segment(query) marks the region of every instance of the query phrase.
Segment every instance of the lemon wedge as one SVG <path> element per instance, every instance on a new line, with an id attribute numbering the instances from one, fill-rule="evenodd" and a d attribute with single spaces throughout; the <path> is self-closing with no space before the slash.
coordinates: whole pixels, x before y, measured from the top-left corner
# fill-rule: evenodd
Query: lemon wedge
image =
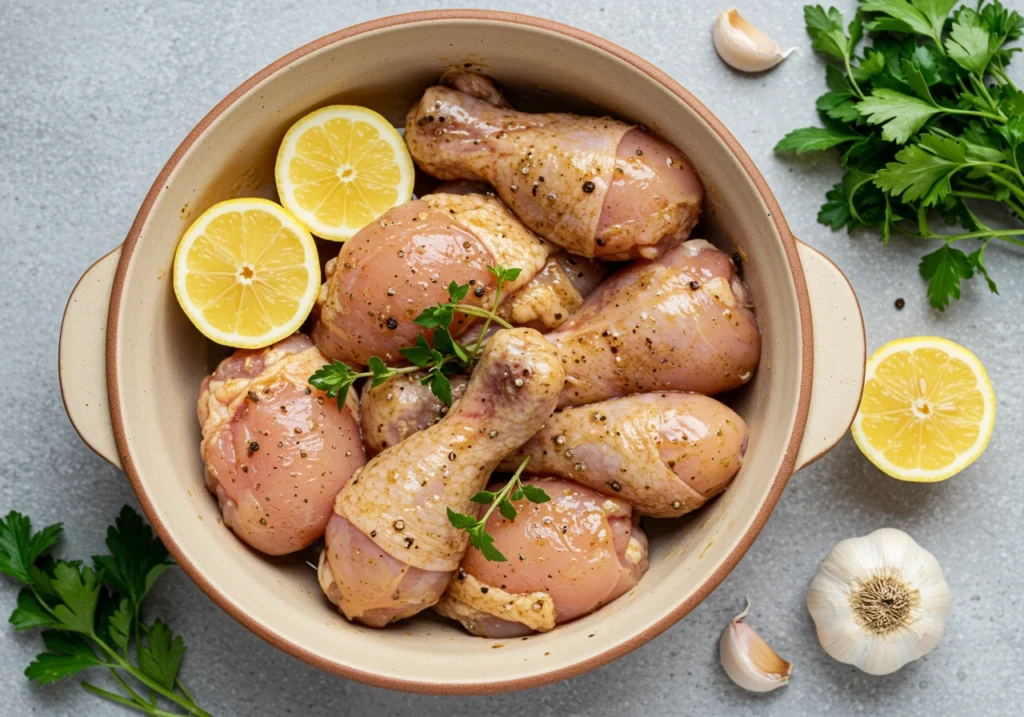
<path id="1" fill-rule="evenodd" d="M 986 448 L 994 428 L 996 404 L 993 388 L 981 361 L 967 349 L 946 339 L 935 337 L 912 337 L 889 342 L 877 350 L 867 363 L 865 387 L 858 413 L 852 426 L 852 436 L 860 449 L 882 472 L 900 480 L 918 482 L 935 482 L 951 477 L 975 461 Z"/>
<path id="2" fill-rule="evenodd" d="M 184 234 L 176 251 L 173 269 L 174 290 L 181 307 L 200 332 L 217 343 L 238 348 L 261 348 L 287 337 L 300 327 L 314 305 L 320 286 L 320 265 L 314 240 L 302 224 L 286 209 L 266 199 L 246 198 L 220 202 L 203 213 Z"/>
<path id="3" fill-rule="evenodd" d="M 344 241 L 391 208 L 408 201 L 412 195 L 414 180 L 414 165 L 402 138 L 394 127 L 381 115 L 362 106 L 333 105 L 312 112 L 295 123 L 286 134 L 279 149 L 275 170 L 277 187 L 281 202 L 317 236 L 331 240 Z"/>

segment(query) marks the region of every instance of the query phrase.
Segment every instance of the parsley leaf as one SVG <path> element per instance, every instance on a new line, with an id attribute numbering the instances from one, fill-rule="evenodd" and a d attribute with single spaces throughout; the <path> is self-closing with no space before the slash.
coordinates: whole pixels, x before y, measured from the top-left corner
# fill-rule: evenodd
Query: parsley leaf
<path id="1" fill-rule="evenodd" d="M 86 668 L 103 664 L 83 637 L 74 633 L 50 630 L 43 633 L 44 644 L 49 652 L 39 654 L 25 671 L 26 677 L 43 685 L 50 684 L 62 678 L 73 675 Z"/>
<path id="2" fill-rule="evenodd" d="M 874 90 L 870 96 L 857 104 L 858 112 L 867 117 L 868 123 L 883 125 L 882 138 L 900 144 L 906 143 L 911 136 L 920 130 L 930 117 L 941 111 L 939 108 L 922 100 L 891 89 L 882 88 Z"/>
<path id="3" fill-rule="evenodd" d="M 816 108 L 831 118 L 846 122 L 854 122 L 860 118 L 860 114 L 855 105 L 855 96 L 849 93 L 833 91 L 819 97 L 816 103 Z"/>
<path id="4" fill-rule="evenodd" d="M 919 267 L 921 277 L 929 281 L 927 293 L 932 306 L 943 311 L 949 303 L 950 298 L 959 299 L 961 295 L 960 280 L 972 278 L 973 273 L 972 264 L 963 252 L 946 244 L 938 250 L 922 257 Z"/>
<path id="5" fill-rule="evenodd" d="M 894 196 L 901 196 L 904 201 L 922 200 L 924 206 L 933 206 L 951 192 L 951 180 L 954 174 L 967 165 L 964 145 L 954 140 L 945 139 L 933 134 L 922 136 L 919 144 L 907 146 L 896 155 L 896 161 L 886 165 L 885 169 L 878 172 L 874 180 L 875 185 Z"/>
<path id="6" fill-rule="evenodd" d="M 62 628 L 88 635 L 92 633 L 94 625 L 94 618 L 99 596 L 100 587 L 99 576 L 91 568 L 60 561 L 55 565 L 52 586 L 63 602 L 53 608 L 54 616 Z"/>
<path id="7" fill-rule="evenodd" d="M 848 58 L 852 50 L 850 40 L 844 31 L 842 14 L 835 8 L 831 7 L 826 10 L 821 6 L 804 6 L 804 18 L 807 29 L 812 38 L 812 48 L 840 59 Z"/>
<path id="8" fill-rule="evenodd" d="M 989 274 L 984 262 L 984 256 L 985 244 L 978 249 L 967 256 L 968 260 L 974 268 L 983 276 L 990 291 L 998 296 L 999 292 L 996 284 Z"/>
<path id="9" fill-rule="evenodd" d="M 30 520 L 27 516 L 12 510 L 0 522 L 0 571 L 24 583 L 32 583 L 32 578 L 28 570 L 43 553 L 58 542 L 62 529 L 62 523 L 51 525 L 35 533 L 32 532 Z"/>
<path id="10" fill-rule="evenodd" d="M 821 151 L 848 142 L 860 140 L 861 136 L 852 132 L 823 128 L 809 127 L 791 131 L 775 147 L 775 151 L 795 151 L 798 155 L 811 151 Z"/>
<path id="11" fill-rule="evenodd" d="M 904 0 L 864 0 L 860 6 L 861 10 L 870 13 L 879 13 L 886 16 L 869 20 L 865 25 L 873 32 L 895 32 L 914 33 L 926 36 L 941 44 L 941 34 L 946 15 L 957 0 L 915 0 L 911 3 Z"/>
<path id="12" fill-rule="evenodd" d="M 30 589 L 24 589 L 19 592 L 17 600 L 17 607 L 10 616 L 9 621 L 17 630 L 23 630 L 41 627 L 58 627 L 59 623 L 45 608 L 36 597 Z"/>
<path id="13" fill-rule="evenodd" d="M 116 519 L 114 525 L 108 528 L 106 543 L 111 555 L 93 556 L 94 566 L 103 573 L 104 580 L 112 585 L 123 597 L 127 597 L 133 605 L 139 605 L 156 580 L 172 565 L 167 550 L 138 513 L 125 505 Z"/>
<path id="14" fill-rule="evenodd" d="M 165 623 L 158 620 L 146 631 L 146 646 L 141 646 L 138 652 L 139 665 L 143 672 L 169 690 L 173 688 L 186 648 L 181 637 L 173 635 Z"/>
<path id="15" fill-rule="evenodd" d="M 107 632 L 116 646 L 124 650 L 130 641 L 131 628 L 134 620 L 134 616 L 132 606 L 128 598 L 123 598 L 118 606 L 109 616 L 107 620 Z"/>
<path id="16" fill-rule="evenodd" d="M 999 49 L 1002 40 L 993 36 L 983 24 L 980 16 L 969 8 L 961 8 L 953 22 L 949 36 L 945 44 L 949 57 L 963 68 L 980 76 L 984 74 L 994 53 Z"/>

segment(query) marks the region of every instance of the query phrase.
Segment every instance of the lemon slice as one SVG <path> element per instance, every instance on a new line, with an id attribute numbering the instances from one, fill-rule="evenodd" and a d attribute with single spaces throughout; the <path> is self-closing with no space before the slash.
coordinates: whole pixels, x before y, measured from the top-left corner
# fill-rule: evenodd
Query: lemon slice
<path id="1" fill-rule="evenodd" d="M 867 362 L 865 387 L 859 410 L 852 426 L 852 435 L 859 448 L 880 470 L 897 479 L 918 482 L 941 481 L 958 473 L 978 458 L 987 446 L 994 427 L 996 408 L 994 391 L 982 363 L 967 349 L 948 340 L 936 337 L 913 337 L 886 343 Z"/>
<path id="2" fill-rule="evenodd" d="M 278 153 L 276 168 L 276 184 L 282 204 L 291 211 L 317 236 L 343 242 L 392 207 L 406 202 L 413 196 L 414 166 L 402 137 L 384 117 L 362 106 L 333 105 L 315 111 L 296 122 L 285 135 Z"/>
<path id="3" fill-rule="evenodd" d="M 312 309 L 320 287 L 320 265 L 313 238 L 299 221 L 280 205 L 265 199 L 247 198 L 220 202 L 203 213 L 187 230 L 180 241 L 174 259 L 174 290 L 181 307 L 200 332 L 217 343 L 237 348 L 261 348 L 289 336 L 299 328 Z"/>

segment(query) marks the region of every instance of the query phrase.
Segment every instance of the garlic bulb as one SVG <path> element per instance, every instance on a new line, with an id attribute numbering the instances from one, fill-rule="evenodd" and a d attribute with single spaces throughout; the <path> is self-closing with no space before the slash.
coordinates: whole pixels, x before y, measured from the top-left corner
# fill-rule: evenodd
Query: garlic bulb
<path id="1" fill-rule="evenodd" d="M 807 592 L 807 606 L 816 625 L 819 641 L 826 652 L 838 661 L 853 665 L 870 674 L 879 675 L 889 674 L 933 650 L 941 639 L 950 605 L 950 593 L 937 560 L 903 531 L 886 528 L 862 537 L 845 540 L 837 544 L 822 562 Z"/>
<path id="2" fill-rule="evenodd" d="M 722 12 L 717 16 L 713 30 L 713 37 L 716 50 L 725 62 L 736 69 L 746 72 L 757 72 L 769 69 L 783 61 L 794 49 L 783 52 L 777 43 L 766 34 L 741 16 L 735 7 Z"/>
<path id="3" fill-rule="evenodd" d="M 749 599 L 746 608 L 738 615 L 734 617 L 723 631 L 720 640 L 720 658 L 722 666 L 728 675 L 738 686 L 753 692 L 767 692 L 788 684 L 793 665 L 779 657 L 752 627 L 743 621 L 750 609 Z"/>

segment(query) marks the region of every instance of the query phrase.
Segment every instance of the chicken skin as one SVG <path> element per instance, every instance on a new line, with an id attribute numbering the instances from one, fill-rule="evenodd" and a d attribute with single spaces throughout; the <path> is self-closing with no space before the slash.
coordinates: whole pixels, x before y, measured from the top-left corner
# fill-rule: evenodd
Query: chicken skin
<path id="1" fill-rule="evenodd" d="M 439 422 L 386 449 L 368 462 L 339 493 L 326 534 L 326 548 L 320 562 L 319 579 L 326 594 L 348 618 L 376 628 L 412 615 L 436 603 L 465 554 L 469 536 L 449 523 L 445 509 L 468 513 L 476 506 L 468 500 L 485 485 L 498 462 L 532 436 L 552 413 L 565 377 L 555 348 L 533 329 L 517 328 L 498 332 L 488 343 L 461 398 Z"/>
<path id="2" fill-rule="evenodd" d="M 363 438 L 368 454 L 375 455 L 388 447 L 393 446 L 413 434 L 439 422 L 449 409 L 428 387 L 420 382 L 423 373 L 396 375 L 382 384 L 375 386 L 368 381 L 362 393 L 360 414 Z M 465 375 L 449 376 L 453 401 L 462 397 L 469 380 Z"/>
<path id="3" fill-rule="evenodd" d="M 312 332 L 313 340 L 325 355 L 352 365 L 367 365 L 370 356 L 377 356 L 390 365 L 404 361 L 398 349 L 412 345 L 423 329 L 413 321 L 426 308 L 447 300 L 449 283 L 472 285 L 463 302 L 483 307 L 493 304 L 495 277 L 486 267 L 500 265 L 522 269 L 518 279 L 503 286 L 503 293 L 512 293 L 529 282 L 545 266 L 550 250 L 546 243 L 523 226 L 497 199 L 479 194 L 432 194 L 396 207 L 360 231 L 343 245 L 337 258 L 327 264 L 328 279 L 320 293 L 317 319 Z M 470 326 L 473 318 L 458 313 L 449 330 L 457 338 Z"/>
<path id="4" fill-rule="evenodd" d="M 537 114 L 514 111 L 487 77 L 455 70 L 444 74 L 440 85 L 429 88 L 407 116 L 405 140 L 418 167 L 441 180 L 462 179 L 485 181 L 528 228 L 574 254 L 618 261 L 641 257 L 654 259 L 688 236 L 699 219 L 704 187 L 689 161 L 675 148 L 632 125 L 606 117 L 595 118 L 568 114 Z"/>
<path id="5" fill-rule="evenodd" d="M 517 637 L 536 631 L 546 631 L 587 614 L 608 603 L 634 587 L 647 570 L 647 538 L 631 517 L 630 505 L 620 499 L 607 497 L 570 481 L 557 479 L 532 479 L 523 483 L 543 489 L 552 500 L 537 505 L 525 499 L 513 502 L 519 514 L 511 522 L 495 512 L 489 517 L 486 528 L 493 537 L 495 547 L 508 558 L 507 562 L 490 562 L 474 549 L 468 550 L 458 573 L 435 608 L 438 613 L 457 620 L 472 634 L 493 638 Z"/>
<path id="6" fill-rule="evenodd" d="M 747 292 L 728 255 L 703 240 L 689 240 L 654 261 L 638 260 L 607 279 L 562 326 L 547 336 L 559 349 L 567 377 L 559 406 L 581 405 L 636 393 L 667 390 L 690 391 L 711 395 L 742 386 L 752 377 L 760 357 L 761 338 L 756 318 L 748 306 Z"/>
<path id="7" fill-rule="evenodd" d="M 667 392 L 636 395 L 563 410 L 553 415 L 533 438 L 503 461 L 501 470 L 512 470 L 529 455 L 528 471 L 568 478 L 608 496 L 627 501 L 638 514 L 662 518 L 678 517 L 702 505 L 723 490 L 740 469 L 748 438 L 747 426 L 739 415 L 717 400 L 696 394 Z"/>
<path id="8" fill-rule="evenodd" d="M 543 332 L 553 330 L 565 322 L 583 303 L 585 299 L 610 272 L 602 262 L 572 255 L 564 251 L 559 251 L 549 256 L 543 268 L 525 285 L 502 302 L 497 313 L 514 325 L 531 327 Z"/>
<path id="9" fill-rule="evenodd" d="M 269 555 L 283 555 L 305 548 L 323 535 L 338 491 L 366 461 L 359 430 L 356 399 L 352 395 L 341 412 L 323 394 L 306 384 L 309 376 L 327 362 L 307 336 L 297 334 L 264 350 L 240 350 L 220 363 L 213 375 L 204 380 L 197 408 L 202 430 L 201 454 L 206 468 L 207 488 L 217 496 L 225 524 L 249 545 Z"/>

